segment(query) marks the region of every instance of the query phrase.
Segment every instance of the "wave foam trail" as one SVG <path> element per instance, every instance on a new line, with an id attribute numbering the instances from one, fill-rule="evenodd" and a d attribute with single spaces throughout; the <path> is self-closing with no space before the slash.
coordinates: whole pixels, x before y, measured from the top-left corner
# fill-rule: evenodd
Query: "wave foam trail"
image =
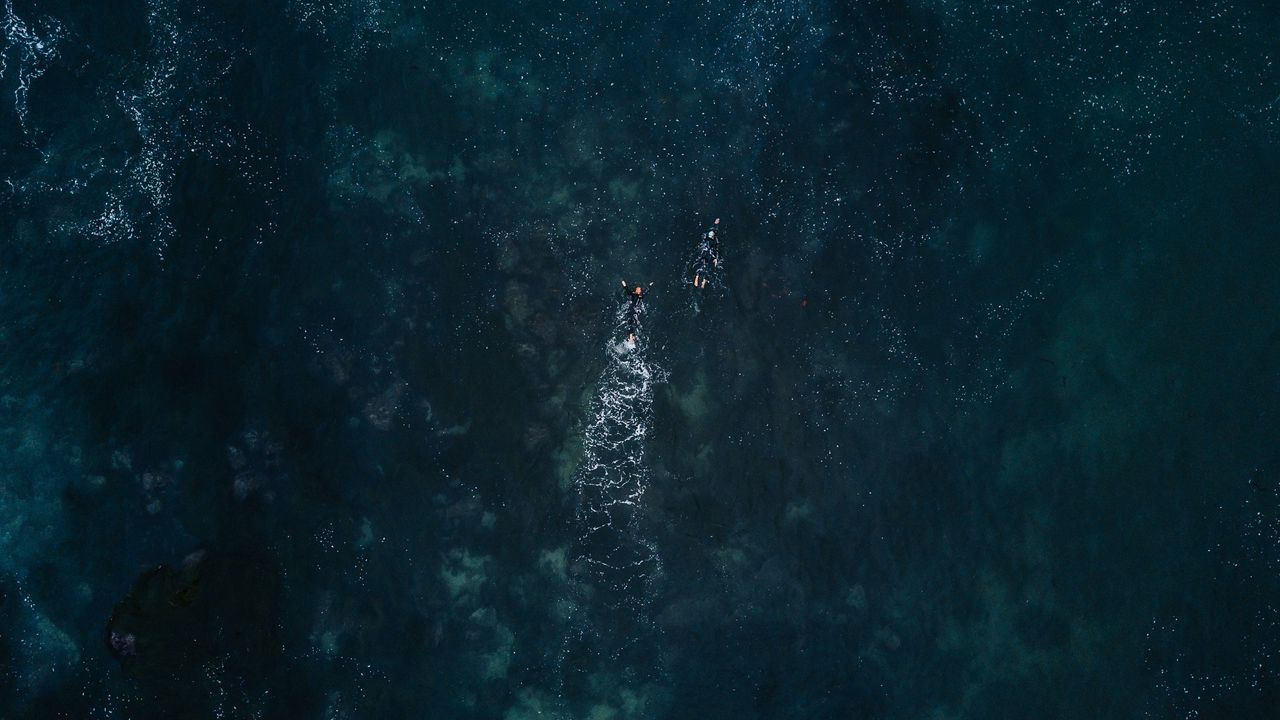
<path id="1" fill-rule="evenodd" d="M 124 84 L 114 92 L 116 104 L 134 126 L 139 145 L 122 166 L 111 171 L 119 182 L 108 192 L 100 214 L 85 225 L 90 235 L 111 243 L 143 233 L 162 260 L 177 231 L 170 215 L 174 198 L 178 162 L 183 156 L 199 152 L 212 152 L 226 144 L 225 134 L 210 133 L 210 108 L 217 102 L 216 83 L 230 72 L 235 46 L 223 46 L 197 12 L 193 18 L 184 16 L 180 4 L 164 0 L 146 0 L 146 8 L 150 42 L 143 55 L 146 64 L 140 84 Z"/>
<path id="2" fill-rule="evenodd" d="M 172 113 L 178 88 L 175 80 L 183 50 L 183 39 L 173 10 L 156 0 L 149 0 L 147 18 L 153 40 L 151 50 L 156 58 L 149 66 L 142 94 L 120 93 L 118 103 L 133 123 L 142 143 L 139 155 L 131 159 L 129 171 L 133 187 L 147 200 L 148 214 L 154 221 L 154 240 L 161 255 L 175 231 L 168 214 L 175 174 L 172 161 L 171 144 L 177 141 L 166 136 L 164 118 Z M 102 218 L 110 218 L 113 207 L 110 203 Z M 112 197 L 113 204 L 119 205 L 119 199 Z"/>
<path id="3" fill-rule="evenodd" d="M 39 28 L 33 28 L 16 15 L 12 0 L 5 0 L 3 26 L 5 41 L 3 50 L 0 54 L 0 79 L 7 75 L 10 50 L 16 46 L 17 54 L 16 88 L 14 92 L 14 107 L 23 133 L 29 133 L 27 101 L 31 83 L 40 77 L 58 56 L 58 46 L 66 35 L 66 30 L 56 19 L 43 18 Z"/>
<path id="4" fill-rule="evenodd" d="M 615 659 L 638 640 L 644 628 L 654 625 L 645 611 L 652 595 L 652 585 L 662 570 L 656 544 L 641 526 L 644 513 L 643 501 L 651 477 L 643 457 L 651 431 L 654 387 L 665 379 L 665 372 L 649 360 L 643 331 L 636 342 L 610 340 L 607 348 L 609 357 L 590 407 L 590 419 L 584 431 L 584 456 L 572 482 L 578 501 L 576 516 L 577 537 L 573 551 L 577 609 L 586 616 L 577 626 L 578 640 L 592 647 L 591 653 Z M 625 303 L 617 312 L 614 338 L 625 337 L 628 333 Z"/>

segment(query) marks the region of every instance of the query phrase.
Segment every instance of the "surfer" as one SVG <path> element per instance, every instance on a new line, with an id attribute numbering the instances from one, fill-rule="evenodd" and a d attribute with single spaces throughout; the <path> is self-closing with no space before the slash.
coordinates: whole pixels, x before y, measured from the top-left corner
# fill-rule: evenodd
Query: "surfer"
<path id="1" fill-rule="evenodd" d="M 721 219 L 716 218 L 711 229 L 704 234 L 699 245 L 698 256 L 694 264 L 694 274 L 693 283 L 696 289 L 706 289 L 710 274 L 718 268 L 720 256 L 720 237 L 717 230 Z"/>
<path id="2" fill-rule="evenodd" d="M 624 295 L 628 303 L 626 312 L 628 333 L 628 342 L 634 345 L 636 341 L 640 318 L 642 312 L 645 295 L 643 286 L 637 285 L 632 288 L 622 279 Z"/>

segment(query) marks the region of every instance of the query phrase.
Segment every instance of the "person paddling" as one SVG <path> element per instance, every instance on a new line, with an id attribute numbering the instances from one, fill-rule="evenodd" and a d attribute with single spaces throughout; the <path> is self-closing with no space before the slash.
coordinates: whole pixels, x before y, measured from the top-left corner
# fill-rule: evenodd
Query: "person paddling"
<path id="1" fill-rule="evenodd" d="M 693 283 L 696 289 L 705 289 L 709 280 L 710 273 L 718 267 L 720 256 L 720 236 L 717 230 L 721 219 L 715 218 L 712 229 L 705 233 L 699 247 L 699 254 L 694 266 L 694 274 Z"/>
<path id="2" fill-rule="evenodd" d="M 636 342 L 639 323 L 645 297 L 644 287 L 637 285 L 631 288 L 624 279 L 622 282 L 624 295 L 628 302 L 627 313 L 628 341 L 633 344 Z"/>

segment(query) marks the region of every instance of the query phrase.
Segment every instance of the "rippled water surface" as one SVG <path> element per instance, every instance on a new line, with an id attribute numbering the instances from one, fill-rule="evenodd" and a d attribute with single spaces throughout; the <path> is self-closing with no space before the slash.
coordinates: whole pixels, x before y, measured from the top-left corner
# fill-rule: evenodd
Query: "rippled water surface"
<path id="1" fill-rule="evenodd" d="M 539 2 L 0 0 L 0 718 L 545 718 L 604 720 L 747 718 L 1274 718 L 1280 703 L 1280 88 L 1276 8 L 1242 0 L 1152 3 L 749 0 L 739 3 Z M 648 288 L 634 309 L 622 285 Z"/>

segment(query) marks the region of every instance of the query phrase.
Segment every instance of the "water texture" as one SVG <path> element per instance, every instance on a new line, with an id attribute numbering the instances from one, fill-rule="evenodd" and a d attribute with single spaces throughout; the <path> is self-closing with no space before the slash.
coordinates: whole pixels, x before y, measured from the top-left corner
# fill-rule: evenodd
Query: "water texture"
<path id="1" fill-rule="evenodd" d="M 146 0 L 3 0 L 0 104 L 0 718 L 971 719 L 1274 718 L 1280 703 L 1280 294 L 1280 9 L 1259 1 L 966 3 L 943 0 L 748 0 L 739 3 Z M 621 284 L 648 288 L 636 317 Z"/>

